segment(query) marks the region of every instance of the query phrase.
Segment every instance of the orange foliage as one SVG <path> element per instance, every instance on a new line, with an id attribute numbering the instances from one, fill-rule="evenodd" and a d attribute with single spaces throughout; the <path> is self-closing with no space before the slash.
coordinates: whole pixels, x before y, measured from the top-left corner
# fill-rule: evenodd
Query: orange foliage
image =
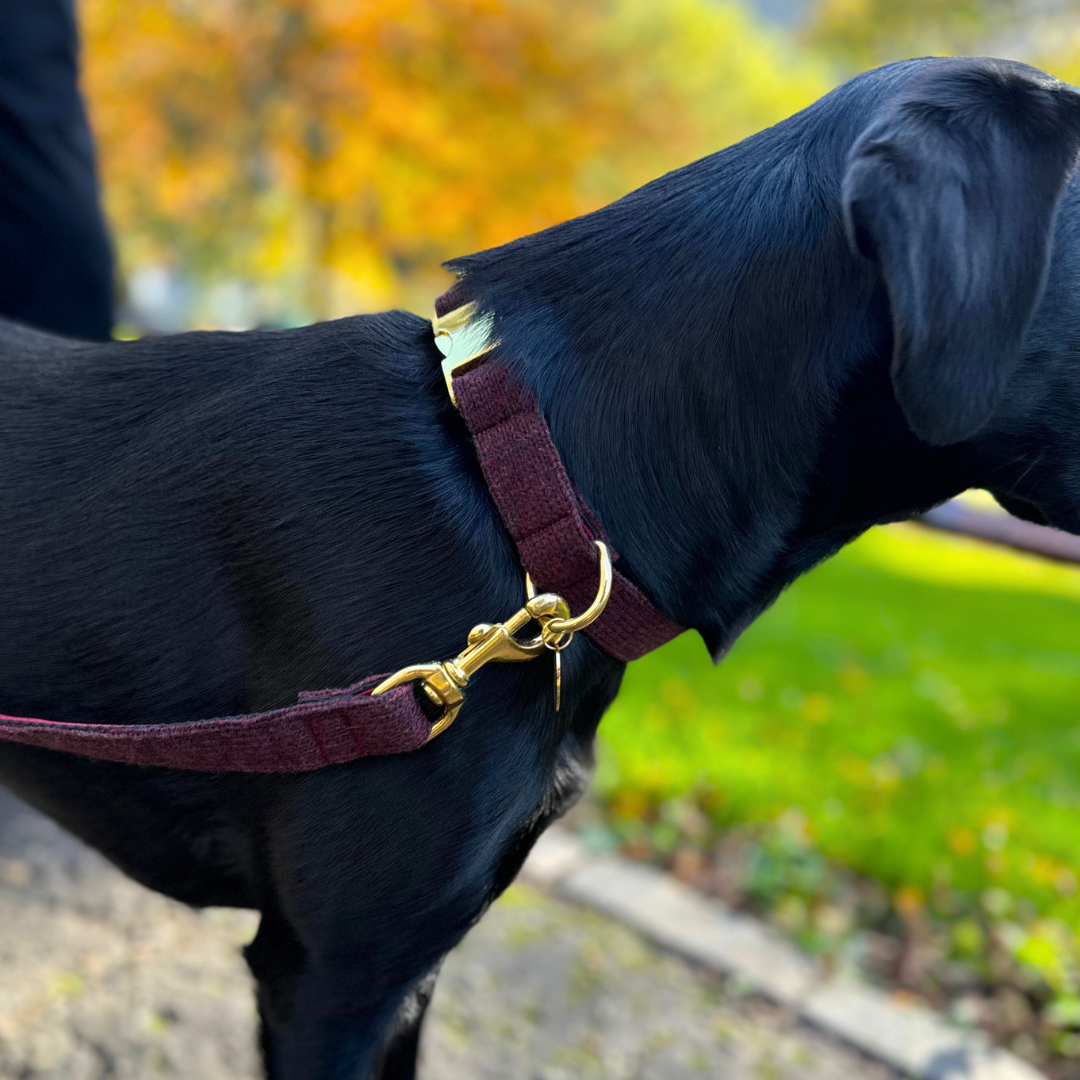
<path id="1" fill-rule="evenodd" d="M 308 314 L 402 297 L 401 282 L 427 281 L 443 257 L 499 243 L 601 205 L 658 172 L 774 120 L 815 97 L 826 85 L 817 70 L 793 62 L 736 7 L 700 0 L 83 0 L 85 80 L 100 148 L 109 208 L 127 266 L 169 259 L 201 278 L 280 279 L 302 288 Z M 331 295 L 342 279 L 354 284 L 343 301 Z"/>

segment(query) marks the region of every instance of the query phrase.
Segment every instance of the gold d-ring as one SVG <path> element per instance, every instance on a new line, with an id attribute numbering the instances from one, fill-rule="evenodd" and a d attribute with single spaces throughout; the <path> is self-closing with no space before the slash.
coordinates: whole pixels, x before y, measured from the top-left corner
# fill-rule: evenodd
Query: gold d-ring
<path id="1" fill-rule="evenodd" d="M 544 628 L 552 636 L 571 634 L 588 626 L 596 620 L 605 608 L 610 598 L 613 578 L 610 552 L 605 542 L 594 540 L 600 555 L 599 573 L 600 579 L 597 595 L 588 608 L 578 616 L 566 618 L 552 618 L 545 622 Z M 529 600 L 535 596 L 535 587 L 527 573 L 526 578 L 526 589 Z"/>

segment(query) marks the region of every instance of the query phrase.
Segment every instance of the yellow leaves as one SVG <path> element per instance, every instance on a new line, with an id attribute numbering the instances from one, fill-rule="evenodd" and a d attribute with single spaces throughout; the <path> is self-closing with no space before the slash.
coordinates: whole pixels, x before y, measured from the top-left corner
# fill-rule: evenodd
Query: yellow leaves
<path id="1" fill-rule="evenodd" d="M 894 905 L 897 911 L 903 918 L 908 919 L 914 918 L 922 912 L 925 906 L 925 894 L 923 890 L 913 885 L 902 885 L 894 895 Z"/>
<path id="2" fill-rule="evenodd" d="M 197 278 L 227 277 L 299 287 L 310 316 L 426 296 L 440 287 L 437 264 L 452 255 L 491 246 L 595 208 L 665 170 L 731 143 L 808 104 L 827 89 L 835 77 L 818 56 L 756 23 L 744 5 L 720 0 L 82 0 L 85 82 L 99 143 L 108 207 L 128 267 L 150 260 L 178 264 Z M 821 0 L 813 20 L 813 35 L 832 50 L 867 63 L 911 40 L 915 52 L 932 51 L 994 24 L 977 0 L 915 0 L 903 6 L 880 0 Z M 1072 81 L 1080 80 L 1080 39 L 1059 34 L 1046 66 Z M 1010 10 L 1007 0 L 993 0 L 993 17 Z"/>
<path id="3" fill-rule="evenodd" d="M 1014 957 L 1022 963 L 1035 970 L 1056 993 L 1075 992 L 1077 981 L 1075 949 L 1075 940 L 1069 928 L 1059 921 L 1050 919 L 1039 919 L 1029 928 L 1012 927 L 1011 940 L 1006 941 Z"/>
<path id="4" fill-rule="evenodd" d="M 869 786 L 873 781 L 870 765 L 864 758 L 852 753 L 848 753 L 843 755 L 837 763 L 838 770 L 847 783 L 856 788 L 864 788 Z"/>
<path id="5" fill-rule="evenodd" d="M 956 826 L 949 831 L 948 838 L 948 844 L 951 850 L 960 857 L 967 857 L 973 854 L 977 845 L 977 837 L 974 831 L 966 826 Z"/>
<path id="6" fill-rule="evenodd" d="M 812 723 L 821 723 L 825 721 L 831 716 L 833 708 L 832 700 L 822 692 L 811 692 L 806 695 L 801 710 L 804 718 Z"/>
<path id="7" fill-rule="evenodd" d="M 151 257 L 178 262 L 196 273 L 257 279 L 278 276 L 285 265 L 311 275 L 312 315 L 326 289 L 314 282 L 328 266 L 357 281 L 375 301 L 400 295 L 402 283 L 452 255 L 496 244 L 601 205 L 651 176 L 751 132 L 812 100 L 828 87 L 823 71 L 787 53 L 778 38 L 765 33 L 738 6 L 701 0 L 131 0 L 84 0 L 85 81 L 100 145 L 108 204 L 128 262 Z"/>
<path id="8" fill-rule="evenodd" d="M 1076 893 L 1078 886 L 1076 874 L 1069 868 L 1057 860 L 1043 855 L 1030 855 L 1024 864 L 1024 868 L 1031 880 L 1042 886 L 1051 886 L 1061 897 L 1069 897 Z"/>
<path id="9" fill-rule="evenodd" d="M 640 820 L 650 808 L 650 804 L 644 793 L 635 788 L 627 788 L 618 792 L 613 798 L 611 803 L 614 814 L 618 817 L 625 820 Z"/>

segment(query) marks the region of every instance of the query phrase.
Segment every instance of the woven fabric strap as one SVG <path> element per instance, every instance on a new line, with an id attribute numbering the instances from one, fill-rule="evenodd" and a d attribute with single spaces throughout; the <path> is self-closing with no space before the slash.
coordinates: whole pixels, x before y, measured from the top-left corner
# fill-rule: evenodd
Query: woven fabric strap
<path id="1" fill-rule="evenodd" d="M 432 726 L 420 709 L 413 684 L 404 685 L 373 698 L 369 692 L 384 676 L 377 676 L 344 689 L 302 693 L 294 706 L 255 714 L 169 724 L 110 725 L 61 722 L 0 715 L 0 739 L 121 763 L 203 771 L 272 772 L 304 772 L 365 757 L 412 751 L 427 742 Z"/>
<path id="2" fill-rule="evenodd" d="M 593 539 L 605 539 L 594 517 L 571 483 L 536 401 L 505 366 L 490 361 L 477 363 L 452 380 L 458 408 L 470 432 L 489 491 L 518 550 L 521 562 L 538 588 L 560 594 L 575 613 L 586 609 L 598 592 L 600 559 Z M 584 631 L 603 651 L 624 662 L 639 658 L 683 632 L 683 628 L 660 613 L 646 596 L 616 568 L 609 602 L 600 617 Z"/>

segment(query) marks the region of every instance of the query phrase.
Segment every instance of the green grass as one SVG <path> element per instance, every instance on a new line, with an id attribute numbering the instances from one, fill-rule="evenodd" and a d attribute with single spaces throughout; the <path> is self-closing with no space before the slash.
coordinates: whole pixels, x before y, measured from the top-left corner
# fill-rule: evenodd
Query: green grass
<path id="1" fill-rule="evenodd" d="M 697 635 L 687 634 L 629 668 L 621 694 L 602 725 L 598 792 L 616 814 L 628 820 L 667 799 L 690 791 L 720 825 L 773 820 L 793 807 L 805 815 L 812 839 L 828 857 L 916 896 L 939 884 L 958 890 L 1001 889 L 1080 929 L 1080 571 L 910 526 L 875 530 L 793 586 L 745 635 L 722 665 L 713 668 Z"/>

